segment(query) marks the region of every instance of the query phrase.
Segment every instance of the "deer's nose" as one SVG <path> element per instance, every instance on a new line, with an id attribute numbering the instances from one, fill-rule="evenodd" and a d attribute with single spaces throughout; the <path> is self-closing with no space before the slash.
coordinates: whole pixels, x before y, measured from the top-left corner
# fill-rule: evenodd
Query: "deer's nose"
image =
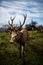
<path id="1" fill-rule="evenodd" d="M 13 42 L 11 39 L 10 41 L 11 45 Z"/>

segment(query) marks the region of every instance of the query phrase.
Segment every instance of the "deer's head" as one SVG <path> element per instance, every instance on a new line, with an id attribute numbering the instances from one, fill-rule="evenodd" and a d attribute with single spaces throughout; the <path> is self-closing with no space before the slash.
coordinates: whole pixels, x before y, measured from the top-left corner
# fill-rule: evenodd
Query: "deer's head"
<path id="1" fill-rule="evenodd" d="M 12 20 L 10 17 L 11 21 L 11 25 L 9 20 L 9 23 L 8 21 L 10 28 L 9 26 L 9 30 L 11 31 L 11 38 L 10 42 L 12 43 L 15 42 L 19 42 L 21 40 L 22 42 L 22 36 L 23 38 L 22 34 L 24 33 L 20 32 L 23 30 L 22 27 L 24 24 L 26 20 L 27 16 L 28 15 L 23 15 L 24 19 L 23 23 L 21 25 L 21 22 L 19 20 L 20 26 L 18 27 L 13 27 L 13 21 L 15 18 L 15 16 Z"/>

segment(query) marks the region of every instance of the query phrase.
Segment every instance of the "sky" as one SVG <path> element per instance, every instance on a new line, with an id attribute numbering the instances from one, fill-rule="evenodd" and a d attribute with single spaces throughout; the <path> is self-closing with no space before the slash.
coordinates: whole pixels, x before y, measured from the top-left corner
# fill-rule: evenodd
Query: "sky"
<path id="1" fill-rule="evenodd" d="M 12 18 L 15 17 L 14 24 L 19 24 L 19 19 L 21 22 L 22 24 L 24 19 L 23 14 L 26 15 L 27 13 L 27 18 L 25 24 L 27 24 L 31 23 L 31 20 L 36 21 L 39 25 L 43 25 L 43 0 L 0 0 L 0 25 L 4 24 L 8 24 L 8 22 L 10 19 L 11 16 Z M 10 22 L 11 24 L 11 21 Z"/>

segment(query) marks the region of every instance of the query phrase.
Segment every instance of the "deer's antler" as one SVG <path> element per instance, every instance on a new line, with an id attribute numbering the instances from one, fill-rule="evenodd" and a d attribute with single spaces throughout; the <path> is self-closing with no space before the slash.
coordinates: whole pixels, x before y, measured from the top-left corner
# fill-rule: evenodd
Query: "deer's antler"
<path id="1" fill-rule="evenodd" d="M 20 27 L 22 27 L 24 25 L 27 17 L 27 13 L 25 16 L 23 13 L 24 19 L 24 20 L 22 24 L 21 25 L 21 21 L 19 19 Z"/>
<path id="2" fill-rule="evenodd" d="M 10 17 L 11 23 L 12 25 L 13 23 L 13 22 L 15 18 L 14 16 L 14 18 Z"/>
<path id="3" fill-rule="evenodd" d="M 9 20 L 8 22 L 11 27 L 13 27 L 13 22 L 15 18 L 14 16 L 14 18 L 10 17 L 11 22 L 11 24 Z"/>

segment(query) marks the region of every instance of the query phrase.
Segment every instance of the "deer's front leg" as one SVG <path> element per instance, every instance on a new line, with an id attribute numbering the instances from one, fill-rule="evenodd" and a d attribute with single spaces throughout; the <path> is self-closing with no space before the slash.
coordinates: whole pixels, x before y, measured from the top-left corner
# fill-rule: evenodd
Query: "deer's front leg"
<path id="1" fill-rule="evenodd" d="M 22 45 L 21 48 L 21 53 L 23 57 L 24 55 L 25 49 L 25 45 Z"/>
<path id="2" fill-rule="evenodd" d="M 20 59 L 21 57 L 21 43 L 20 45 Z"/>

